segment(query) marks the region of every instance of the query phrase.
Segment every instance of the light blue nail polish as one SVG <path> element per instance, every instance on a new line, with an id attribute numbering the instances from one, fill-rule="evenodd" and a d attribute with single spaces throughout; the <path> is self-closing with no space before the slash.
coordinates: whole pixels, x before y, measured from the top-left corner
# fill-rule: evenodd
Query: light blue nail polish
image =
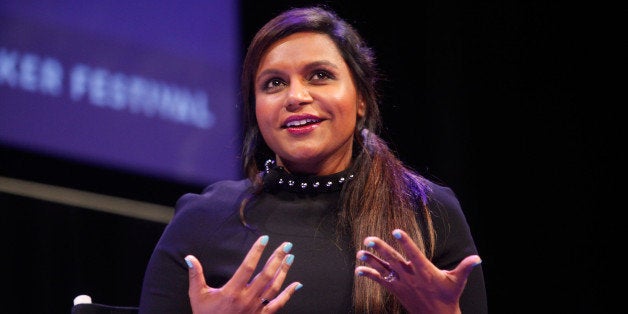
<path id="1" fill-rule="evenodd" d="M 291 265 L 293 263 L 294 259 L 294 255 L 290 254 L 291 255 L 288 255 L 286 259 L 286 263 L 287 265 Z"/>
<path id="2" fill-rule="evenodd" d="M 303 285 L 299 283 L 295 288 L 295 291 L 297 291 L 303 287 Z"/>
<path id="3" fill-rule="evenodd" d="M 368 258 L 369 257 L 365 254 L 364 253 L 361 257 L 360 255 L 360 260 L 362 261 L 366 261 Z"/>
<path id="4" fill-rule="evenodd" d="M 289 242 L 284 245 L 283 250 L 285 253 L 289 253 L 293 245 L 291 242 Z"/>
<path id="5" fill-rule="evenodd" d="M 193 268 L 193 264 L 192 263 L 189 259 L 185 258 L 185 261 L 188 267 L 188 268 L 192 269 Z"/>
<path id="6" fill-rule="evenodd" d="M 360 271 L 356 274 L 359 276 L 363 276 L 365 274 L 361 271 Z"/>
<path id="7" fill-rule="evenodd" d="M 265 235 L 260 238 L 260 242 L 263 246 L 267 245 L 267 244 L 269 240 L 269 236 Z"/>
<path id="8" fill-rule="evenodd" d="M 396 239 L 401 239 L 402 236 L 400 231 L 395 231 L 394 230 L 393 235 Z"/>
<path id="9" fill-rule="evenodd" d="M 374 247 L 375 245 L 375 243 L 373 241 L 369 241 L 366 246 L 370 248 Z"/>

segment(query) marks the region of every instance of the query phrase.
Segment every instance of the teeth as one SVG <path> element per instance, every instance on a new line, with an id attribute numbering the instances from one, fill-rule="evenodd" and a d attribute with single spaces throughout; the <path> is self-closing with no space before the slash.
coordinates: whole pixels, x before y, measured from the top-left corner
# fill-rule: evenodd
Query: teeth
<path id="1" fill-rule="evenodd" d="M 287 123 L 286 126 L 289 127 L 299 126 L 304 125 L 308 123 L 316 122 L 317 120 L 308 118 L 308 119 L 293 121 Z"/>

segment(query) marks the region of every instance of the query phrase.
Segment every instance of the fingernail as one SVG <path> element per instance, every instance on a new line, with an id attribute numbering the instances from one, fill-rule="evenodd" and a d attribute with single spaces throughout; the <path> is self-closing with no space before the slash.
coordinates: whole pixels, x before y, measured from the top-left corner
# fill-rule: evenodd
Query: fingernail
<path id="1" fill-rule="evenodd" d="M 363 276 L 365 274 L 361 271 L 360 271 L 356 274 L 359 276 Z"/>
<path id="2" fill-rule="evenodd" d="M 191 261 L 187 256 L 185 259 L 185 261 L 189 269 L 192 269 L 193 267 L 193 265 Z"/>
<path id="3" fill-rule="evenodd" d="M 269 236 L 265 235 L 260 238 L 260 244 L 264 245 L 263 246 L 267 245 L 267 244 L 269 240 Z"/>
<path id="4" fill-rule="evenodd" d="M 401 239 L 402 236 L 400 231 L 395 230 L 393 233 L 393 236 L 397 239 Z"/>
<path id="5" fill-rule="evenodd" d="M 287 265 L 291 265 L 292 264 L 294 259 L 294 255 L 290 254 L 291 255 L 288 255 L 286 259 L 286 263 Z"/>
<path id="6" fill-rule="evenodd" d="M 295 288 L 295 291 L 297 291 L 303 287 L 303 285 L 299 283 Z"/>
<path id="7" fill-rule="evenodd" d="M 375 245 L 375 243 L 373 241 L 369 241 L 366 246 L 370 248 L 374 247 Z"/>
<path id="8" fill-rule="evenodd" d="M 364 253 L 361 257 L 360 255 L 360 260 L 362 261 L 366 261 L 368 258 L 369 257 L 365 254 Z"/>
<path id="9" fill-rule="evenodd" d="M 482 262 L 481 258 L 478 262 L 474 263 L 473 267 L 475 267 L 481 264 Z"/>
<path id="10" fill-rule="evenodd" d="M 289 253 L 293 245 L 291 242 L 289 242 L 284 245 L 283 250 L 285 253 Z"/>

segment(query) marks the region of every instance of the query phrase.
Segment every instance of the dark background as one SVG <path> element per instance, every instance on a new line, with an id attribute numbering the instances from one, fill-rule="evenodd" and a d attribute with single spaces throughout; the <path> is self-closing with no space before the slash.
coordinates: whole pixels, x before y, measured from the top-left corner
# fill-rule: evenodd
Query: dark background
<path id="1" fill-rule="evenodd" d="M 597 77 L 590 74 L 591 64 L 604 61 L 592 56 L 597 47 L 589 13 L 554 2 L 464 2 L 390 3 L 364 4 L 360 2 L 336 1 L 327 3 L 356 27 L 374 48 L 384 75 L 382 108 L 386 129 L 384 135 L 406 163 L 425 175 L 451 186 L 459 196 L 483 260 L 490 313 L 604 313 L 613 310 L 614 290 L 609 286 L 618 257 L 610 256 L 607 250 L 618 236 L 617 217 L 626 206 L 617 204 L 619 174 L 612 161 L 624 161 L 625 153 L 614 148 L 625 133 L 614 110 L 602 98 L 588 99 Z M 164 225 L 156 223 L 0 193 L 5 260 L 10 262 L 4 267 L 9 306 L 20 306 L 14 313 L 69 313 L 72 297 L 86 292 L 97 302 L 124 305 L 138 304 L 144 267 Z M 0 175 L 75 188 L 171 206 L 182 193 L 200 191 L 202 186 L 186 185 L 140 175 L 71 162 L 1 147 Z M 242 5 L 243 49 L 260 25 L 282 10 L 313 1 L 244 1 Z"/>

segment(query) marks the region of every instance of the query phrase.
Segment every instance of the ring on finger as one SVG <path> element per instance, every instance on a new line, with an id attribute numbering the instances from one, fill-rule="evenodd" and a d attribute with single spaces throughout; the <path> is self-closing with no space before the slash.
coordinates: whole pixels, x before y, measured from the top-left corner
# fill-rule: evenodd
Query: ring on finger
<path id="1" fill-rule="evenodd" d="M 382 277 L 386 282 L 391 283 L 398 279 L 399 278 L 397 273 L 395 271 L 391 269 L 388 274 Z"/>

